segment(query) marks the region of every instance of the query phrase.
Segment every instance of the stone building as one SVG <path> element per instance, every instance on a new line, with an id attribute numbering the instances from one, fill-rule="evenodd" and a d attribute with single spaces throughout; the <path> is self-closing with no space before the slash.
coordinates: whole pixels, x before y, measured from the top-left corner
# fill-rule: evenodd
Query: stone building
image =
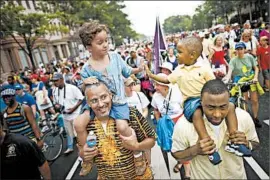
<path id="1" fill-rule="evenodd" d="M 52 59 L 66 59 L 70 57 L 75 57 L 79 55 L 78 45 L 81 43 L 74 37 L 74 29 L 67 34 L 62 33 L 60 32 L 56 32 L 52 34 L 48 34 L 40 38 L 36 41 L 35 46 L 32 52 L 34 60 L 36 67 L 41 63 L 45 64 L 49 63 Z M 27 67 L 31 68 L 32 66 L 30 60 L 28 56 L 22 49 L 14 40 L 13 38 L 4 38 L 6 39 L 0 38 L 1 64 L 0 72 L 1 70 L 1 76 L 5 76 L 5 75 L 10 73 L 11 70 L 15 71 Z M 37 7 L 37 2 L 34 0 L 18 0 L 14 1 L 19 5 L 22 5 L 25 9 L 24 13 L 29 13 L 38 12 Z M 57 18 L 49 22 L 54 25 L 60 25 L 61 23 Z M 21 43 L 21 45 L 25 47 L 24 40 L 17 36 L 17 40 Z"/>

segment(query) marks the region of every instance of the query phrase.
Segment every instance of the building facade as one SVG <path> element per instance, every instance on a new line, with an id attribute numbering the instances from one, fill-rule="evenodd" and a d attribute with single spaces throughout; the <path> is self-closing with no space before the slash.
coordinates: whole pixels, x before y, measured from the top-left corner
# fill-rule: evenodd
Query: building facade
<path id="1" fill-rule="evenodd" d="M 35 42 L 35 46 L 32 52 L 34 60 L 36 67 L 41 63 L 45 65 L 49 63 L 54 59 L 58 60 L 63 59 L 67 59 L 70 57 L 75 57 L 79 55 L 78 45 L 81 43 L 77 40 L 79 39 L 74 38 L 74 30 L 69 30 L 71 31 L 67 34 L 55 31 L 53 34 L 48 34 L 40 38 Z M 3 76 L 10 73 L 10 71 L 17 71 L 26 67 L 32 68 L 32 65 L 28 56 L 20 46 L 15 42 L 13 38 L 4 38 L 6 39 L 0 38 L 1 62 L 1 76 Z M 31 13 L 38 12 L 37 7 L 37 2 L 34 0 L 18 0 L 14 2 L 24 7 L 25 9 L 24 13 Z M 49 22 L 56 26 L 62 23 L 57 19 L 55 19 Z M 24 40 L 17 35 L 16 38 L 24 48 L 25 46 Z"/>

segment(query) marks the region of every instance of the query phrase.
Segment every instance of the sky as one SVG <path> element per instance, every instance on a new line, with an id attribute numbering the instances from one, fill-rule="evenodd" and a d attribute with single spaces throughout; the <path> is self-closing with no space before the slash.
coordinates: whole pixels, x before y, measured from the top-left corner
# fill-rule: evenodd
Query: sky
<path id="1" fill-rule="evenodd" d="M 122 10 L 128 15 L 128 19 L 130 20 L 132 24 L 132 28 L 137 32 L 148 36 L 154 36 L 155 26 L 156 20 L 156 16 L 159 15 L 160 23 L 161 24 L 163 24 L 165 19 L 171 16 L 178 15 L 193 15 L 197 6 L 203 3 L 203 1 L 125 1 L 126 8 Z"/>

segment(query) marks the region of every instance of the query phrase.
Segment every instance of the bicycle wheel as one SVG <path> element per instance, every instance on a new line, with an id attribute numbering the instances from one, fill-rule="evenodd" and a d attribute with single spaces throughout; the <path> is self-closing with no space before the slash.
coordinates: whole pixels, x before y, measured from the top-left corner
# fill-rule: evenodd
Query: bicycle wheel
<path id="1" fill-rule="evenodd" d="M 44 155 L 48 161 L 52 161 L 58 158 L 62 151 L 63 147 L 63 138 L 61 134 L 50 132 L 49 132 L 43 136 L 44 146 L 42 150 Z"/>

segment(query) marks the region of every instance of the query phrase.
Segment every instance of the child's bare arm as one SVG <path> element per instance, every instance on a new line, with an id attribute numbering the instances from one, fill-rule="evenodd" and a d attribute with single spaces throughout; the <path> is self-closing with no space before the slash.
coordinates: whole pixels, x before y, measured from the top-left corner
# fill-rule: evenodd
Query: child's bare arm
<path id="1" fill-rule="evenodd" d="M 147 65 L 145 65 L 145 70 L 148 76 L 156 81 L 163 83 L 168 84 L 170 83 L 167 77 L 164 77 L 158 76 L 152 73 L 149 69 Z"/>
<path id="2" fill-rule="evenodd" d="M 193 115 L 192 118 L 193 123 L 197 133 L 198 133 L 199 137 L 200 140 L 204 139 L 208 137 L 209 137 L 209 136 L 206 129 L 203 119 L 203 117 L 202 110 L 200 109 L 196 109 L 196 110 Z"/>

